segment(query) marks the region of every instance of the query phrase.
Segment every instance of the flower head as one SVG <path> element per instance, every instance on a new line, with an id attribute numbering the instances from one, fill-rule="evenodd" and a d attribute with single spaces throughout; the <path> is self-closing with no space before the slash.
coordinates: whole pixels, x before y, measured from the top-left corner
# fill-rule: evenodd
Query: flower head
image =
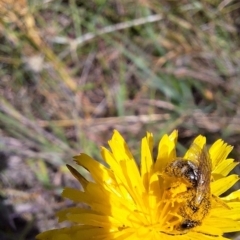
<path id="1" fill-rule="evenodd" d="M 206 138 L 200 135 L 195 140 L 183 157 L 178 157 L 176 153 L 177 131 L 173 131 L 170 135 L 164 135 L 159 144 L 157 157 L 154 162 L 152 153 L 153 147 L 153 137 L 150 132 L 142 139 L 141 148 L 141 163 L 139 168 L 127 145 L 119 132 L 115 131 L 109 143 L 111 151 L 104 148 L 100 150 L 107 167 L 85 154 L 74 157 L 76 163 L 83 167 L 91 174 L 92 180 L 87 180 L 72 167 L 68 166 L 75 178 L 81 183 L 83 190 L 68 188 L 64 189 L 63 196 L 70 199 L 76 203 L 85 203 L 88 207 L 74 207 L 62 210 L 58 213 L 59 221 L 68 221 L 72 223 L 72 227 L 47 231 L 38 235 L 37 239 L 71 240 L 76 239 L 87 240 L 91 239 L 108 240 L 128 239 L 135 240 L 146 239 L 157 240 L 162 239 L 167 240 L 174 239 L 225 239 L 222 234 L 230 232 L 240 231 L 240 191 L 236 191 L 224 197 L 220 196 L 231 188 L 239 179 L 238 175 L 227 175 L 237 164 L 234 160 L 226 158 L 233 148 L 220 140 L 216 141 L 207 151 L 206 146 Z"/>

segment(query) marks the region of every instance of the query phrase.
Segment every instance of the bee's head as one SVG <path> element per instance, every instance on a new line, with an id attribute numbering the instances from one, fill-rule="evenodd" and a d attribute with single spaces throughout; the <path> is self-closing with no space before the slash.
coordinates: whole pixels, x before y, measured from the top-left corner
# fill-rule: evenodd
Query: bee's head
<path id="1" fill-rule="evenodd" d="M 199 225 L 199 222 L 190 220 L 191 219 L 186 219 L 180 224 L 179 229 L 179 230 L 183 231 L 181 230 L 186 230 L 191 229 Z"/>

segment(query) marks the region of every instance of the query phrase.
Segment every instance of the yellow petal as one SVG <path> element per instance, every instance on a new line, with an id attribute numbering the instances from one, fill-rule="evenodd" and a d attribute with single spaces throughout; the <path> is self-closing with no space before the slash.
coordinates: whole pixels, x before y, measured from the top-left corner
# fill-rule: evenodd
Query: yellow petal
<path id="1" fill-rule="evenodd" d="M 240 201 L 240 190 L 239 190 L 232 192 L 232 193 L 225 197 L 222 197 L 223 200 L 228 201 Z"/>
<path id="2" fill-rule="evenodd" d="M 101 153 L 103 158 L 110 167 L 113 172 L 119 188 L 122 194 L 125 195 L 126 198 L 129 198 L 130 195 L 134 195 L 132 192 L 132 185 L 129 181 L 129 176 L 126 176 L 126 172 L 123 171 L 120 164 L 114 159 L 114 157 L 111 152 L 106 149 L 107 148 L 102 147 L 101 149 Z"/>
<path id="3" fill-rule="evenodd" d="M 72 208 L 68 208 L 60 211 L 55 215 L 59 218 L 59 222 L 62 222 L 68 220 L 68 215 L 70 214 L 74 214 L 78 213 L 76 214 L 88 213 L 92 213 L 96 214 L 96 212 L 90 209 L 85 209 L 77 207 L 70 207 Z"/>
<path id="4" fill-rule="evenodd" d="M 211 183 L 211 190 L 213 194 L 213 195 L 218 196 L 222 194 L 228 190 L 230 188 L 239 180 L 239 176 L 234 174 L 220 179 L 219 179 Z"/>
<path id="5" fill-rule="evenodd" d="M 162 138 L 159 143 L 158 150 L 158 154 L 156 162 L 154 167 L 154 171 L 156 172 L 160 171 L 161 172 L 166 165 L 171 161 L 176 158 L 176 141 L 178 136 L 178 132 L 176 131 L 172 131 L 174 132 L 170 135 L 165 134 Z"/>
<path id="6" fill-rule="evenodd" d="M 116 130 L 115 129 L 111 140 L 108 142 L 114 157 L 118 162 L 123 161 L 121 160 L 132 159 L 133 161 L 133 157 L 125 141 L 118 131 Z"/>
<path id="7" fill-rule="evenodd" d="M 147 135 L 146 137 L 142 139 L 141 152 L 141 174 L 142 182 L 147 192 L 148 190 L 149 192 L 149 184 L 153 165 L 152 152 L 152 145 L 153 139 L 152 134 L 147 133 Z"/>
<path id="8" fill-rule="evenodd" d="M 103 165 L 101 164 L 97 161 L 93 159 L 86 154 L 83 153 L 79 155 L 74 157 L 74 159 L 76 162 L 78 164 L 88 170 L 91 174 L 96 183 L 103 184 L 114 184 L 115 186 L 116 182 L 114 181 L 114 177 L 112 172 Z"/>
<path id="9" fill-rule="evenodd" d="M 218 208 L 212 209 L 211 214 L 211 216 L 213 216 L 221 218 L 223 216 L 227 216 L 227 218 L 234 220 L 240 220 L 240 202 L 231 202 L 227 204 L 230 209 L 222 208 Z"/>
<path id="10" fill-rule="evenodd" d="M 84 189 L 85 189 L 88 183 L 88 182 L 76 169 L 71 166 L 67 164 L 68 165 L 66 165 L 69 170 L 72 174 L 80 183 Z"/>
<path id="11" fill-rule="evenodd" d="M 195 229 L 193 230 L 196 231 L 198 233 L 207 234 L 204 236 L 209 235 L 216 236 L 218 237 L 222 235 L 223 235 L 224 232 L 219 228 L 213 224 L 212 225 L 211 219 L 205 219 L 202 224 L 202 225 L 198 227 Z"/>
<path id="12" fill-rule="evenodd" d="M 51 230 L 41 233 L 36 236 L 36 239 L 43 240 L 62 240 L 67 239 L 65 240 L 70 240 L 74 239 L 74 236 L 77 231 L 83 231 L 84 229 L 88 229 L 88 231 L 90 230 L 88 226 L 71 226 L 73 227 L 57 229 Z M 93 232 L 93 227 L 91 227 L 91 232 Z"/>
<path id="13" fill-rule="evenodd" d="M 140 173 L 133 170 L 136 170 L 136 163 L 131 160 L 127 161 L 122 161 L 120 164 L 125 176 L 125 180 L 126 179 L 131 190 L 130 189 L 129 193 L 134 201 L 136 202 L 138 206 L 145 211 L 144 209 L 145 209 L 144 203 L 142 200 L 142 195 L 145 190 L 140 177 Z"/>
<path id="14" fill-rule="evenodd" d="M 203 145 L 204 147 L 206 143 L 206 138 L 204 136 L 200 135 L 194 139 L 193 144 L 198 146 L 201 149 L 203 149 Z M 195 148 L 190 147 L 186 153 L 185 154 L 183 158 L 186 159 L 191 160 L 195 158 L 195 156 L 192 156 L 196 154 L 194 152 L 193 154 L 193 149 Z"/>
<path id="15" fill-rule="evenodd" d="M 110 216 L 106 216 L 88 213 L 83 213 L 81 214 L 70 214 L 68 215 L 68 219 L 73 222 L 99 227 L 107 228 L 116 227 L 116 228 L 124 224 L 118 221 L 114 218 Z"/>
<path id="16" fill-rule="evenodd" d="M 97 212 L 107 215 L 115 216 L 115 218 L 119 220 L 124 219 L 127 223 L 128 216 L 133 213 L 136 209 L 135 203 L 129 200 L 129 201 L 120 197 L 111 192 L 108 192 L 104 189 L 97 185 L 93 183 L 89 183 L 87 190 L 89 192 L 81 192 L 77 190 L 69 188 L 65 188 L 62 195 L 76 202 L 83 202 L 88 205 L 91 206 L 91 209 Z M 97 198 L 95 197 L 98 196 Z"/>
<path id="17" fill-rule="evenodd" d="M 223 140 L 219 139 L 210 147 L 209 152 L 210 156 L 212 160 L 213 165 L 213 169 L 224 160 L 227 158 L 228 154 L 232 151 L 233 147 L 229 145 L 225 144 Z"/>
<path id="18" fill-rule="evenodd" d="M 36 236 L 36 239 L 49 240 L 72 240 L 72 239 L 69 235 L 62 233 L 59 231 L 47 231 L 49 232 L 45 232 Z"/>
<path id="19" fill-rule="evenodd" d="M 240 231 L 240 223 L 229 218 L 219 217 L 212 217 L 210 218 L 205 220 L 205 224 L 211 226 L 213 226 L 219 229 L 224 233 L 235 232 Z"/>
<path id="20" fill-rule="evenodd" d="M 216 166 L 212 172 L 212 174 L 218 176 L 222 177 L 223 176 L 227 176 L 231 170 L 232 170 L 239 164 L 238 162 L 234 162 L 234 159 L 227 159 L 221 162 Z"/>
<path id="21" fill-rule="evenodd" d="M 176 146 L 178 135 L 178 131 L 176 130 L 174 130 L 169 136 L 170 141 L 173 141 Z"/>
<path id="22" fill-rule="evenodd" d="M 137 166 L 135 161 L 132 159 L 124 159 L 116 161 L 115 161 L 114 157 L 107 149 L 103 148 L 102 149 L 102 155 L 105 160 L 109 165 L 114 173 L 117 179 L 119 179 L 119 183 L 121 183 L 127 191 L 125 194 L 127 197 L 127 193 L 131 196 L 139 205 L 143 205 L 142 204 L 141 196 L 144 191 L 144 187 L 142 183 L 140 174 Z"/>
<path id="23" fill-rule="evenodd" d="M 226 159 L 231 147 L 226 145 L 222 140 L 216 142 L 211 148 L 211 157 L 214 163 L 214 168 L 212 173 L 211 192 L 213 194 L 212 203 L 207 214 L 202 216 L 200 226 L 178 232 L 177 227 L 186 217 L 191 220 L 197 219 L 195 213 L 192 217 L 184 213 L 183 207 L 189 204 L 198 192 L 193 187 L 188 196 L 188 181 L 174 175 L 165 176 L 163 173 L 165 165 L 176 158 L 176 152 L 177 130 L 169 135 L 164 135 L 159 144 L 159 150 L 157 160 L 155 164 L 152 156 L 153 144 L 153 136 L 149 132 L 142 140 L 140 171 L 126 143 L 118 131 L 114 131 L 113 138 L 108 142 L 112 151 L 102 148 L 101 153 L 108 166 L 106 167 L 85 154 L 75 157 L 76 162 L 90 173 L 89 180 L 85 179 L 75 168 L 68 166 L 72 174 L 83 185 L 83 190 L 65 188 L 62 195 L 78 203 L 84 203 L 77 206 L 62 210 L 57 214 L 60 222 L 67 220 L 72 223 L 72 227 L 48 231 L 37 236 L 37 239 L 46 240 L 68 240 L 72 239 L 91 240 L 159 240 L 199 240 L 203 239 L 214 240 L 224 240 L 223 233 L 240 231 L 240 191 L 236 191 L 223 198 L 217 197 L 233 186 L 240 178 L 236 175 L 226 176 L 237 164 L 231 159 Z M 200 151 L 205 145 L 207 139 L 200 134 L 183 157 L 193 161 L 194 146 L 199 146 Z"/>
<path id="24" fill-rule="evenodd" d="M 70 232 L 71 238 L 73 240 L 77 239 L 86 240 L 94 239 L 98 240 L 107 239 L 109 238 L 111 233 L 110 234 L 110 229 L 106 228 L 93 227 L 93 226 L 80 225 L 80 227 L 78 224 L 78 230 Z"/>

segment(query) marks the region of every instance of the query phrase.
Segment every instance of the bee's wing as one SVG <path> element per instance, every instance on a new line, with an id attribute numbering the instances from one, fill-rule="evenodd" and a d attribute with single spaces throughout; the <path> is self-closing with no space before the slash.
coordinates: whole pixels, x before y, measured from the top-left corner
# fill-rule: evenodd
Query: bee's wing
<path id="1" fill-rule="evenodd" d="M 209 197 L 210 191 L 210 183 L 211 179 L 212 163 L 210 157 L 205 145 L 201 149 L 197 144 L 193 143 L 190 148 L 190 157 L 196 160 L 193 161 L 197 162 L 198 166 L 198 183 L 197 188 L 196 199 L 195 200 L 196 204 L 200 204 L 205 197 Z"/>
<path id="2" fill-rule="evenodd" d="M 201 170 L 202 168 L 203 172 L 205 170 L 206 172 L 210 171 L 211 173 L 212 167 L 212 163 L 208 152 L 205 145 L 201 148 L 200 146 L 193 142 L 189 149 L 187 153 L 187 155 L 186 159 L 190 160 L 197 164 Z"/>

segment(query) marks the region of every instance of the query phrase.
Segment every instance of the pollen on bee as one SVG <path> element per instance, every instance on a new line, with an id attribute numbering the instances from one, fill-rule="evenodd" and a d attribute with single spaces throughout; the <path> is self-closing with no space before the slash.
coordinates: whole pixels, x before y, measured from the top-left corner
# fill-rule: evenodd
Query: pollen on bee
<path id="1" fill-rule="evenodd" d="M 181 199 L 179 207 L 179 214 L 183 219 L 180 225 L 176 225 L 176 230 L 181 231 L 193 228 L 199 225 L 201 225 L 202 221 L 206 216 L 208 214 L 211 207 L 211 203 L 212 197 L 210 189 L 211 175 L 211 161 L 208 153 L 204 146 L 201 150 L 201 148 L 195 144 L 190 147 L 191 155 L 190 153 L 191 159 L 178 158 L 169 163 L 164 170 L 164 174 L 169 178 L 178 179 L 183 183 L 185 183 L 185 191 L 182 191 L 184 187 L 181 187 L 181 190 L 175 188 L 180 188 L 181 184 L 176 185 L 176 180 L 171 184 L 172 192 L 177 193 L 178 199 Z"/>

